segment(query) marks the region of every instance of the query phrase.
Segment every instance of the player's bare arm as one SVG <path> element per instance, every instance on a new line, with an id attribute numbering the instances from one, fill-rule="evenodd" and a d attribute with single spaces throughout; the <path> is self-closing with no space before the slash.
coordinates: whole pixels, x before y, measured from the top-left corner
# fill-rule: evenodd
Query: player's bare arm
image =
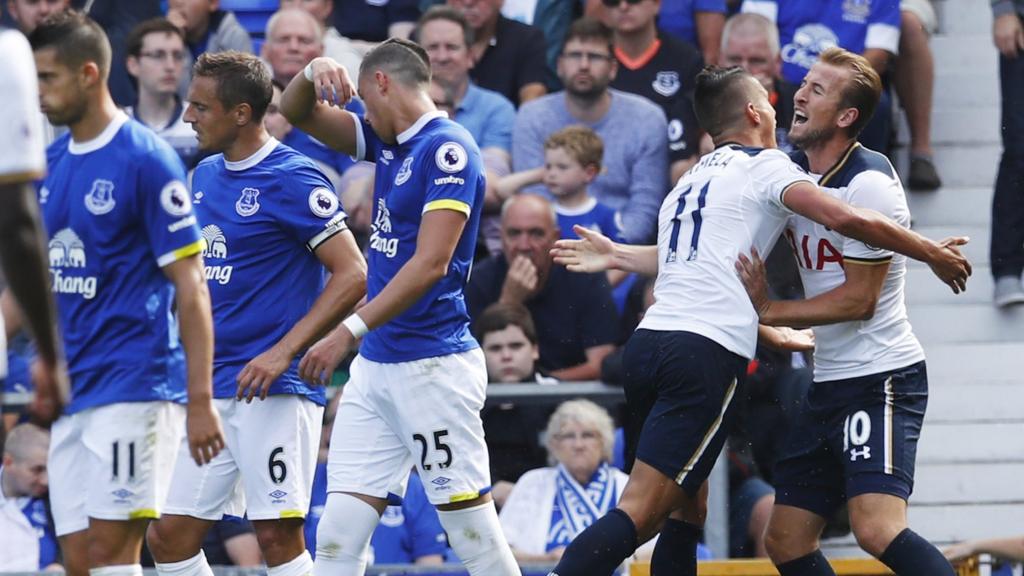
<path id="1" fill-rule="evenodd" d="M 965 244 L 970 240 L 966 237 L 955 237 L 936 242 L 901 226 L 894 221 L 875 211 L 851 206 L 822 192 L 818 187 L 807 182 L 799 182 L 788 187 L 784 193 L 783 202 L 794 212 L 826 226 L 845 236 L 864 242 L 872 246 L 894 251 L 928 264 L 934 273 L 957 294 L 965 290 L 967 279 L 972 271 L 971 264 L 961 253 L 957 247 Z"/>
<path id="2" fill-rule="evenodd" d="M 186 353 L 188 402 L 186 426 L 190 453 L 197 466 L 209 463 L 223 448 L 225 443 L 219 416 L 213 406 L 212 390 L 213 329 L 211 311 L 211 302 L 201 255 L 195 255 L 177 260 L 163 267 L 163 272 L 175 286 L 177 308 L 182 342 Z"/>
<path id="3" fill-rule="evenodd" d="M 6 177 L 0 184 L 0 197 L 2 204 L 0 211 L 0 258 L 10 291 L 24 313 L 15 315 L 24 319 L 35 340 L 39 356 L 33 369 L 33 376 L 36 392 L 30 411 L 41 424 L 48 424 L 58 417 L 70 394 L 68 376 L 56 327 L 56 316 L 50 290 L 43 230 L 33 189 L 28 178 L 39 175 L 28 174 L 21 178 Z"/>
<path id="4" fill-rule="evenodd" d="M 282 93 L 280 110 L 292 125 L 309 134 L 333 149 L 355 156 L 357 151 L 357 129 L 355 117 L 342 109 L 356 93 L 355 86 L 345 68 L 328 57 L 318 57 L 310 63 L 313 81 L 308 80 L 304 74 L 297 74 Z"/>
<path id="5" fill-rule="evenodd" d="M 835 288 L 809 299 L 797 300 L 771 300 L 768 295 L 764 263 L 757 252 L 753 250 L 749 258 L 741 253 L 736 264 L 737 271 L 759 316 L 761 323 L 770 326 L 788 325 L 803 326 L 816 326 L 858 320 L 869 320 L 873 315 L 889 269 L 889 262 L 862 264 L 848 260 L 844 261 L 845 282 Z"/>
<path id="6" fill-rule="evenodd" d="M 581 238 L 577 240 L 565 239 L 557 241 L 551 253 L 555 263 L 565 266 L 569 271 L 588 273 L 616 270 L 654 276 L 658 273 L 657 247 L 653 245 L 641 246 L 616 243 L 599 233 L 577 225 L 573 229 Z"/>
<path id="7" fill-rule="evenodd" d="M 814 349 L 815 343 L 813 332 L 809 329 L 799 329 L 783 326 L 768 326 L 764 324 L 758 324 L 758 337 L 759 343 L 781 352 L 797 352 L 810 351 Z"/>
<path id="8" fill-rule="evenodd" d="M 265 399 L 272 383 L 288 368 L 295 356 L 315 342 L 341 321 L 366 294 L 367 265 L 350 230 L 343 230 L 316 248 L 315 255 L 332 275 L 310 309 L 273 347 L 256 357 L 245 366 L 238 376 L 238 400 L 245 399 L 250 402 L 258 394 L 261 400 Z"/>
<path id="9" fill-rule="evenodd" d="M 358 315 L 369 330 L 384 324 L 400 314 L 426 294 L 436 282 L 445 276 L 467 220 L 465 213 L 450 209 L 430 210 L 423 214 L 413 256 L 400 269 L 380 293 L 359 310 Z M 356 340 L 349 328 L 342 323 L 308 351 L 300 363 L 299 372 L 301 379 L 321 384 L 328 379 L 343 357 L 354 345 Z"/>

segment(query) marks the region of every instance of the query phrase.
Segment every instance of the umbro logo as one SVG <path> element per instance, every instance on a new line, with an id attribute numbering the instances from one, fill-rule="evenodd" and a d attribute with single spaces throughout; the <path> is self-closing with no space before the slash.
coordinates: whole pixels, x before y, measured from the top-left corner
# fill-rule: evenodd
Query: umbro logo
<path id="1" fill-rule="evenodd" d="M 444 477 L 442 476 L 431 480 L 431 483 L 440 486 L 444 486 L 451 482 L 451 478 Z"/>

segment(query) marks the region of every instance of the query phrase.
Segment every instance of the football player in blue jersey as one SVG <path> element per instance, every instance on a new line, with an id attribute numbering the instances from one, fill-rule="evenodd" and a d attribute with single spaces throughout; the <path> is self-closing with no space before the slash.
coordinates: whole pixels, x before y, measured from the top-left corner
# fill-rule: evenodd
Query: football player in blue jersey
<path id="1" fill-rule="evenodd" d="M 359 91 L 367 111 L 364 119 L 340 108 L 353 94 L 355 88 L 346 70 L 329 58 L 317 58 L 285 89 L 281 109 L 290 122 L 333 148 L 375 163 L 374 207 L 369 253 L 368 302 L 306 353 L 299 370 L 305 378 L 323 382 L 359 337 L 363 340 L 337 414 L 328 461 L 328 500 L 317 532 L 316 575 L 362 575 L 365 570 L 367 544 L 388 502 L 403 495 L 411 464 L 416 464 L 431 503 L 436 506 L 452 547 L 473 576 L 505 576 L 520 573 L 502 533 L 491 497 L 487 452 L 479 413 L 485 399 L 486 373 L 482 352 L 471 334 L 464 296 L 480 220 L 485 185 L 481 153 L 469 133 L 437 110 L 427 92 L 431 75 L 428 58 L 421 46 L 392 38 L 365 55 L 360 72 Z"/>
<path id="2" fill-rule="evenodd" d="M 161 515 L 171 471 L 187 428 L 189 454 L 197 464 L 207 463 L 222 449 L 223 437 L 211 392 L 213 340 L 210 301 L 202 266 L 203 242 L 186 188 L 184 168 L 174 151 L 159 137 L 117 109 L 106 86 L 112 51 L 102 28 L 81 13 L 65 12 L 49 17 L 30 36 L 36 64 L 42 109 L 51 123 L 71 129 L 48 149 L 49 172 L 38 195 L 49 236 L 48 259 L 71 379 L 71 398 L 63 416 L 53 426 L 49 463 L 52 510 L 69 574 L 140 575 L 139 553 L 148 521 Z"/>
<path id="3" fill-rule="evenodd" d="M 0 68 L 0 85 L 5 87 L 5 104 L 0 109 L 0 126 L 4 127 L 0 137 L 0 261 L 12 294 L 20 306 L 21 313 L 9 306 L 6 314 L 0 314 L 0 376 L 5 376 L 7 354 L 4 320 L 19 324 L 17 317 L 24 316 L 29 329 L 37 341 L 38 359 L 34 372 L 35 395 L 31 411 L 40 422 L 47 425 L 58 416 L 68 394 L 67 374 L 57 331 L 52 297 L 48 290 L 46 253 L 43 228 L 32 182 L 43 177 L 46 165 L 42 126 L 37 112 L 38 98 L 34 66 L 30 47 L 22 34 L 15 30 L 0 29 L 0 53 L 5 54 L 5 65 Z M 0 445 L 3 438 L 4 427 L 0 426 Z M 4 304 L 12 303 L 9 297 L 3 296 Z"/>
<path id="4" fill-rule="evenodd" d="M 200 162 L 192 177 L 194 207 L 206 240 L 206 276 L 212 297 L 216 340 L 214 355 L 214 403 L 225 425 L 226 447 L 209 466 L 200 467 L 181 456 L 175 468 L 164 516 L 150 527 L 148 541 L 159 575 L 212 575 L 201 548 L 204 535 L 225 513 L 241 516 L 243 509 L 253 524 L 271 576 L 299 576 L 312 571 L 312 559 L 305 549 L 302 521 L 309 506 L 325 400 L 324 388 L 307 384 L 297 376 L 300 354 L 341 320 L 366 293 L 366 265 L 328 180 L 310 159 L 268 135 L 262 120 L 272 98 L 271 77 L 261 61 L 252 55 L 231 51 L 202 54 L 195 65 L 184 118 L 196 130 L 201 150 L 217 153 Z M 331 277 L 324 283 L 324 268 Z"/>

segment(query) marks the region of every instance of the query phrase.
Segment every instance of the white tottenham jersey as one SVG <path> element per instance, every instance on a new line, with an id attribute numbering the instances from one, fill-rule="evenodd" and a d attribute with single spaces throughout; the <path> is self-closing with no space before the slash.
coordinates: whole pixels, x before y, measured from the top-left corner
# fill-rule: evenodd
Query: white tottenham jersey
<path id="1" fill-rule="evenodd" d="M 814 181 L 781 151 L 774 149 L 746 148 L 735 144 L 725 144 L 703 158 L 683 176 L 663 202 L 658 220 L 658 249 L 659 267 L 654 289 L 655 302 L 645 315 L 638 328 L 662 331 L 687 331 L 699 334 L 746 358 L 754 357 L 757 337 L 757 315 L 735 270 L 735 263 L 740 252 L 749 254 L 752 247 L 762 254 L 768 253 L 780 235 L 791 213 L 782 202 L 783 193 L 794 183 Z"/>
<path id="2" fill-rule="evenodd" d="M 0 68 L 0 94 L 4 94 L 4 102 L 0 109 L 0 183 L 21 182 L 28 179 L 41 178 L 45 170 L 46 162 L 43 140 L 36 73 L 31 49 L 23 34 L 15 30 L 0 28 L 0 54 L 4 54 L 4 63 Z M 2 316 L 0 316 L 0 378 L 5 377 L 7 372 L 7 358 L 5 333 Z"/>
<path id="3" fill-rule="evenodd" d="M 807 299 L 841 286 L 845 281 L 844 266 L 848 263 L 859 265 L 889 264 L 889 269 L 873 316 L 870 320 L 845 322 L 815 327 L 814 381 L 830 381 L 871 375 L 908 366 L 924 359 L 924 352 L 912 331 L 904 300 L 906 257 L 850 239 L 803 217 L 794 215 L 789 221 L 785 235 L 793 248 Z M 908 228 L 910 224 L 910 214 L 905 193 L 893 167 L 885 156 L 855 143 L 835 166 L 818 181 L 825 192 L 854 206 L 875 210 Z M 806 168 L 806 158 L 800 153 L 793 158 Z"/>

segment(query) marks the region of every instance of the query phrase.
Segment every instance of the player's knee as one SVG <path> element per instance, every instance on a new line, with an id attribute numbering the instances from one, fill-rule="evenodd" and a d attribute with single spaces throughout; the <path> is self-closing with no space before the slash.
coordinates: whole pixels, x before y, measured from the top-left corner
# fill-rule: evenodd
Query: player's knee
<path id="1" fill-rule="evenodd" d="M 289 561 L 304 549 L 304 540 L 302 530 L 302 522 L 298 519 L 285 519 L 287 520 L 257 521 L 253 523 L 259 545 L 268 563 L 277 564 Z"/>
<path id="2" fill-rule="evenodd" d="M 802 557 L 817 548 L 817 541 L 784 527 L 769 522 L 764 534 L 764 547 L 774 564 L 778 564 Z"/>
<path id="3" fill-rule="evenodd" d="M 876 557 L 881 556 L 889 545 L 903 528 L 883 518 L 866 518 L 852 521 L 852 529 L 859 546 L 865 551 Z"/>
<path id="4" fill-rule="evenodd" d="M 182 526 L 177 526 L 165 516 L 162 520 L 151 522 L 148 527 L 145 536 L 146 542 L 151 554 L 156 562 L 164 563 L 175 562 L 194 556 L 200 551 L 202 536 L 206 532 L 186 529 Z"/>
<path id="5" fill-rule="evenodd" d="M 167 562 L 173 556 L 174 550 L 172 535 L 168 533 L 164 523 L 158 521 L 156 522 L 151 522 L 147 529 L 146 536 L 146 543 L 155 561 L 160 562 Z"/>

